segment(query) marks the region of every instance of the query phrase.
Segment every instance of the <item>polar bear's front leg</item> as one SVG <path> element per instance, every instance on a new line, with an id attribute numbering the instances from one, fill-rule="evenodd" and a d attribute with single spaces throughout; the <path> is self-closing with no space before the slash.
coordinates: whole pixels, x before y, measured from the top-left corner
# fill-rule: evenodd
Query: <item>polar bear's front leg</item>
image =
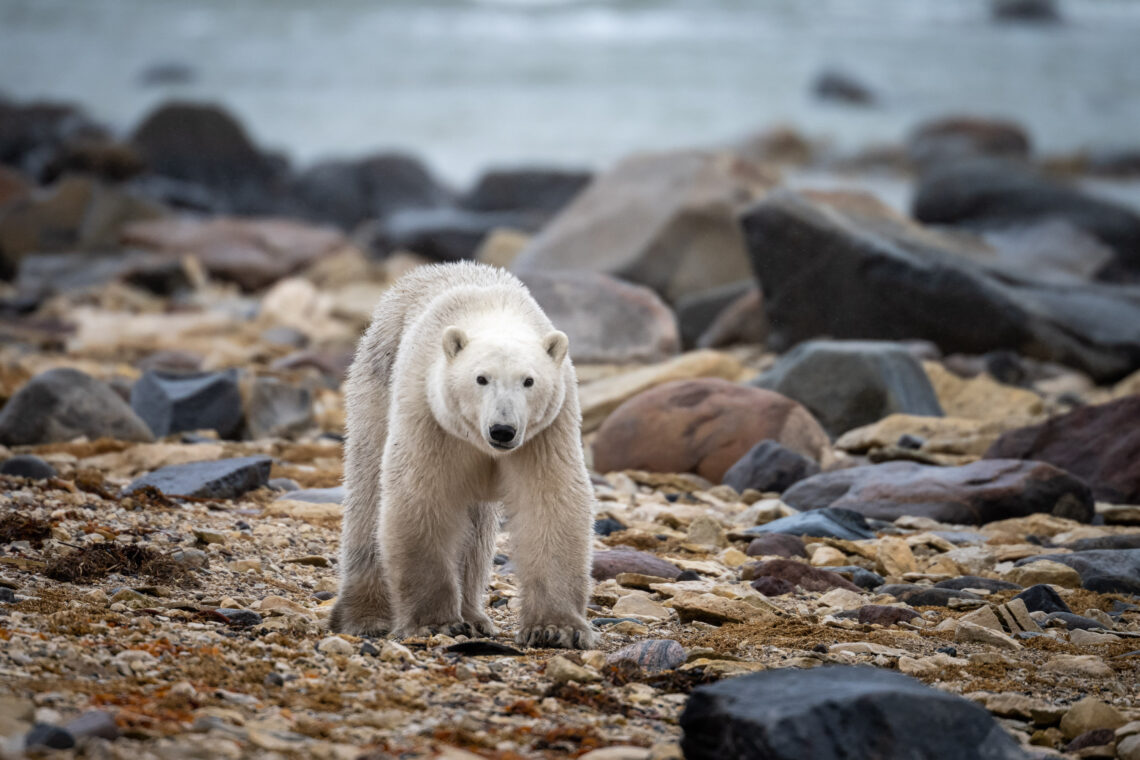
<path id="1" fill-rule="evenodd" d="M 592 648 L 599 636 L 586 618 L 586 607 L 591 586 L 590 568 L 591 562 L 590 544 L 593 534 L 593 494 L 581 456 L 581 446 L 576 434 L 558 435 L 555 429 L 528 444 L 526 448 L 506 460 L 503 469 L 503 491 L 508 515 L 513 557 L 521 584 L 520 628 L 515 641 L 529 647 Z"/>

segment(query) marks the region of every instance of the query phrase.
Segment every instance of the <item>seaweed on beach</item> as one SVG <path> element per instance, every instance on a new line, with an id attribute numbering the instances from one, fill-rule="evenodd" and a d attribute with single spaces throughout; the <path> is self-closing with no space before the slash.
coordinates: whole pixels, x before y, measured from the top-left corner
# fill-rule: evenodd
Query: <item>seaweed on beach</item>
<path id="1" fill-rule="evenodd" d="M 81 548 L 52 562 L 43 572 L 47 578 L 70 583 L 88 583 L 114 573 L 131 576 L 144 575 L 156 581 L 171 581 L 184 575 L 184 569 L 169 556 L 140 545 L 126 545 L 115 543 L 101 543 Z"/>
<path id="2" fill-rule="evenodd" d="M 0 544 L 7 544 L 18 541 L 28 541 L 35 548 L 42 548 L 43 541 L 51 536 L 51 525 L 44 520 L 15 513 L 10 513 L 0 517 Z"/>

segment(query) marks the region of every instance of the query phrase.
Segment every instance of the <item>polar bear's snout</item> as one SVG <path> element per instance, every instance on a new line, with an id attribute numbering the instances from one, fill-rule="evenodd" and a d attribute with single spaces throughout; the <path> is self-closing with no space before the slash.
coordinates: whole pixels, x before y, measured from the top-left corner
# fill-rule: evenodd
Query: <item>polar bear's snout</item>
<path id="1" fill-rule="evenodd" d="M 494 424 L 490 426 L 489 434 L 492 444 L 502 448 L 513 448 L 516 433 L 516 428 L 510 425 L 498 424 Z"/>

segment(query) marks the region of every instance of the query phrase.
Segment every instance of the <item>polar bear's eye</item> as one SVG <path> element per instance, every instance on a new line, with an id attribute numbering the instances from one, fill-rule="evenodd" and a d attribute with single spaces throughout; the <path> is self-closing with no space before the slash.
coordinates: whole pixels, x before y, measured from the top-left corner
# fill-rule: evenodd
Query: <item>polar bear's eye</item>
<path id="1" fill-rule="evenodd" d="M 524 387 L 532 387 L 534 384 L 534 380 L 530 377 L 526 377 L 523 383 Z"/>
<path id="2" fill-rule="evenodd" d="M 476 377 L 476 382 L 480 385 L 488 385 L 488 380 L 484 375 L 480 375 Z"/>

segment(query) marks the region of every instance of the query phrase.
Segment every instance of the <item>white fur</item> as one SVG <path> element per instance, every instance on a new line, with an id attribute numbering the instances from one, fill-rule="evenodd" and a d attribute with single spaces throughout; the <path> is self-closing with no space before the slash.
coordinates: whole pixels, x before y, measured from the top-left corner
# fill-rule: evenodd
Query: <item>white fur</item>
<path id="1" fill-rule="evenodd" d="M 347 414 L 346 497 L 342 536 L 341 589 L 330 620 L 333 629 L 360 635 L 390 633 L 400 636 L 438 632 L 495 632 L 483 608 L 500 506 L 508 516 L 513 558 L 521 584 L 521 618 L 517 641 L 532 646 L 592 647 L 597 636 L 584 617 L 590 582 L 593 494 L 583 460 L 576 376 L 568 356 L 566 335 L 556 330 L 520 281 L 502 270 L 467 262 L 419 268 L 400 280 L 381 300 L 359 346 L 345 388 Z"/>

